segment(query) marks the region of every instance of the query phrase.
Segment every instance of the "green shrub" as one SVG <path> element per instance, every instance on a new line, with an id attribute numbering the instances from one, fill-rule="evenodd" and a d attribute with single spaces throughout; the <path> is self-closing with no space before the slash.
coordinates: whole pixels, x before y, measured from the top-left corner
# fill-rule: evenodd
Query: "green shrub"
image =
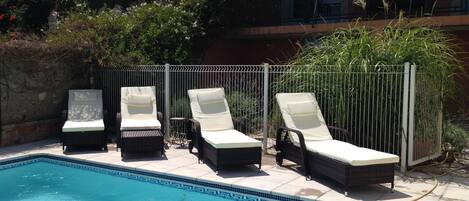
<path id="1" fill-rule="evenodd" d="M 459 126 L 450 122 L 446 122 L 444 126 L 443 135 L 443 143 L 449 143 L 453 146 L 455 147 L 456 151 L 461 152 L 465 147 L 469 136 L 468 132 Z"/>
<path id="2" fill-rule="evenodd" d="M 199 24 L 198 14 L 184 10 L 179 4 L 170 4 L 144 3 L 137 6 L 130 7 L 128 10 L 122 12 L 117 10 L 106 9 L 97 13 L 89 10 L 78 10 L 70 13 L 55 32 L 49 36 L 48 41 L 54 44 L 58 44 L 67 45 L 78 48 L 88 53 L 91 60 L 95 61 L 102 66 L 108 66 L 138 64 L 162 64 L 167 63 L 176 64 L 180 64 L 187 60 L 191 52 L 194 41 L 203 35 L 203 29 Z"/>
<path id="3" fill-rule="evenodd" d="M 171 106 L 171 116 L 178 117 L 187 117 L 187 118 L 191 116 L 191 110 L 189 101 L 187 97 L 182 97 L 184 98 L 179 98 L 174 101 Z"/>
<path id="4" fill-rule="evenodd" d="M 233 120 L 236 128 L 242 132 L 247 133 L 253 132 L 260 129 L 260 115 L 258 108 L 259 105 L 257 99 L 254 98 L 240 91 L 234 91 L 227 94 L 226 98 L 228 103 Z"/>

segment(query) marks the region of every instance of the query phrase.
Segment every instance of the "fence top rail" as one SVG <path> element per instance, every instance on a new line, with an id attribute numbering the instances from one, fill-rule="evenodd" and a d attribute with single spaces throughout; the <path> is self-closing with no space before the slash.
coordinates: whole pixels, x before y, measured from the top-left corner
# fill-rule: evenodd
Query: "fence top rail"
<path id="1" fill-rule="evenodd" d="M 340 69 L 333 65 L 271 65 L 265 64 L 264 65 L 139 65 L 121 66 L 105 67 L 97 69 L 99 70 L 108 70 L 113 71 L 117 70 L 128 71 L 164 71 L 167 66 L 173 71 L 179 71 L 183 72 L 190 71 L 205 71 L 203 72 L 212 71 L 256 71 L 260 72 L 264 70 L 265 67 L 268 67 L 269 71 L 274 72 L 283 72 L 290 71 L 299 72 L 303 71 L 308 72 L 382 72 L 399 71 L 403 71 L 405 65 L 377 65 L 369 66 L 355 65 Z"/>

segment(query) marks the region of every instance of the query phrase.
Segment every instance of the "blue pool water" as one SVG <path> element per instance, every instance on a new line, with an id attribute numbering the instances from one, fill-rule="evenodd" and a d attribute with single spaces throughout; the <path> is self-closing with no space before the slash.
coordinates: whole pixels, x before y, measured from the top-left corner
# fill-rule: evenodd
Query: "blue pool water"
<path id="1" fill-rule="evenodd" d="M 219 191 L 213 188 L 205 188 L 197 185 L 140 175 L 112 170 L 107 171 L 104 167 L 91 167 L 84 165 L 76 165 L 84 167 L 76 168 L 71 162 L 64 162 L 64 165 L 51 159 L 42 160 L 38 159 L 35 161 L 7 168 L 0 166 L 0 200 L 31 201 L 53 201 L 57 200 L 64 201 L 149 201 L 157 200 L 166 201 L 199 201 L 208 200 L 213 201 L 236 200 L 268 200 L 268 199 L 225 190 Z"/>

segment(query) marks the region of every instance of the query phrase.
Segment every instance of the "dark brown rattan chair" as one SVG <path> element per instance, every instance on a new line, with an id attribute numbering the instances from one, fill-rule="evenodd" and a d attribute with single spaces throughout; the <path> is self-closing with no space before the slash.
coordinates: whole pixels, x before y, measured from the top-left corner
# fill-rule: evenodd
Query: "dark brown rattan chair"
<path id="1" fill-rule="evenodd" d="M 107 135 L 105 131 L 105 130 L 101 131 L 94 131 L 72 132 L 62 132 L 62 134 L 60 138 L 62 143 L 62 147 L 65 152 L 65 147 L 90 147 L 94 146 L 99 147 L 104 150 L 107 150 Z M 62 121 L 62 125 L 64 125 L 67 119 L 67 114 L 68 110 L 64 110 L 63 112 L 62 110 L 62 115 L 61 119 Z M 104 111 L 105 116 L 106 115 L 106 111 Z"/>
<path id="2" fill-rule="evenodd" d="M 210 89 L 193 89 L 188 91 L 191 103 L 191 108 L 193 119 L 187 120 L 190 140 L 189 145 L 189 150 L 192 154 L 193 147 L 197 148 L 199 161 L 206 160 L 213 164 L 217 172 L 222 167 L 243 165 L 258 164 L 260 170 L 262 157 L 262 143 L 247 136 L 238 131 L 234 130 L 230 112 L 225 98 L 223 88 L 214 88 Z M 208 133 L 214 134 L 220 136 L 226 136 L 228 141 L 218 138 L 218 141 L 208 137 Z M 230 141 L 230 137 L 234 137 L 240 140 Z M 200 103 L 205 98 L 206 103 Z M 204 131 L 207 137 L 202 136 Z M 202 96 L 209 96 L 207 97 L 200 97 Z M 203 120 L 201 123 L 199 120 Z M 203 112 L 210 111 L 207 113 Z"/>
<path id="3" fill-rule="evenodd" d="M 191 154 L 194 147 L 198 150 L 198 161 L 207 160 L 215 166 L 216 172 L 222 167 L 243 165 L 258 164 L 258 168 L 261 169 L 262 152 L 262 148 L 260 147 L 234 148 L 218 149 L 210 144 L 202 137 L 200 128 L 200 124 L 197 120 L 193 119 L 189 119 L 188 124 L 190 128 L 190 134 L 188 138 L 190 139 L 189 146 L 189 151 Z"/>
<path id="4" fill-rule="evenodd" d="M 130 153 L 161 152 L 163 156 L 165 152 L 164 147 L 164 127 L 162 123 L 164 121 L 162 113 L 157 112 L 156 97 L 156 90 L 154 86 L 149 86 L 145 87 L 121 87 L 121 113 L 116 114 L 116 130 L 118 133 L 118 141 L 117 148 L 121 150 L 121 155 L 124 159 L 125 154 Z"/>
<path id="5" fill-rule="evenodd" d="M 304 133 L 299 129 L 284 127 L 278 128 L 276 139 L 276 151 L 277 149 L 276 161 L 278 165 L 282 165 L 283 159 L 287 159 L 302 166 L 304 171 L 304 175 L 308 178 L 315 174 L 323 175 L 334 180 L 344 186 L 345 195 L 350 186 L 385 183 L 391 183 L 391 192 L 394 187 L 394 170 L 396 162 L 393 156 L 393 162 L 380 163 L 363 165 L 354 165 L 314 152 L 308 150 L 307 147 Z M 312 93 L 302 93 L 288 94 L 277 94 L 277 100 L 281 108 L 281 112 L 284 119 L 288 115 L 284 108 L 282 108 L 281 103 L 285 107 L 285 103 L 281 102 L 286 100 L 284 96 L 294 96 L 292 99 L 296 101 L 304 101 L 309 99 L 317 103 Z M 346 142 L 350 142 L 351 136 L 347 130 L 330 126 L 327 126 L 326 130 L 335 135 L 342 135 Z M 292 142 L 292 136 L 296 136 L 298 140 L 298 145 Z M 322 114 L 319 113 L 319 119 L 323 120 Z"/>
<path id="6" fill-rule="evenodd" d="M 68 104 L 69 110 L 64 110 L 61 115 L 62 127 L 61 141 L 63 150 L 69 147 L 82 147 L 87 146 L 89 147 L 94 146 L 99 147 L 104 150 L 107 150 L 107 136 L 105 130 L 105 119 L 102 118 L 106 116 L 106 111 L 103 111 L 102 106 L 102 94 L 101 90 L 69 90 L 69 99 Z"/>

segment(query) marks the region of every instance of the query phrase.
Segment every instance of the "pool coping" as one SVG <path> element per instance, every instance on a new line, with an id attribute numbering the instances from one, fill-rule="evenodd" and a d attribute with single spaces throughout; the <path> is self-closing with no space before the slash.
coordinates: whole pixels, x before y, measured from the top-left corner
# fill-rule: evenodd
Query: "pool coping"
<path id="1" fill-rule="evenodd" d="M 184 176 L 171 173 L 167 173 L 144 169 L 106 163 L 102 162 L 90 161 L 91 160 L 73 158 L 44 153 L 35 153 L 33 154 L 27 154 L 22 156 L 10 157 L 0 160 L 0 166 L 2 165 L 41 158 L 56 160 L 72 163 L 77 163 L 83 165 L 91 166 L 99 168 L 103 168 L 115 171 L 119 171 L 128 173 L 169 180 L 173 180 L 177 182 L 181 182 L 205 187 L 219 189 L 229 191 L 274 200 L 296 201 L 303 200 L 314 200 L 308 198 L 271 191 L 236 185 L 237 184 L 228 184 L 220 182 L 190 177 L 191 176 Z"/>

